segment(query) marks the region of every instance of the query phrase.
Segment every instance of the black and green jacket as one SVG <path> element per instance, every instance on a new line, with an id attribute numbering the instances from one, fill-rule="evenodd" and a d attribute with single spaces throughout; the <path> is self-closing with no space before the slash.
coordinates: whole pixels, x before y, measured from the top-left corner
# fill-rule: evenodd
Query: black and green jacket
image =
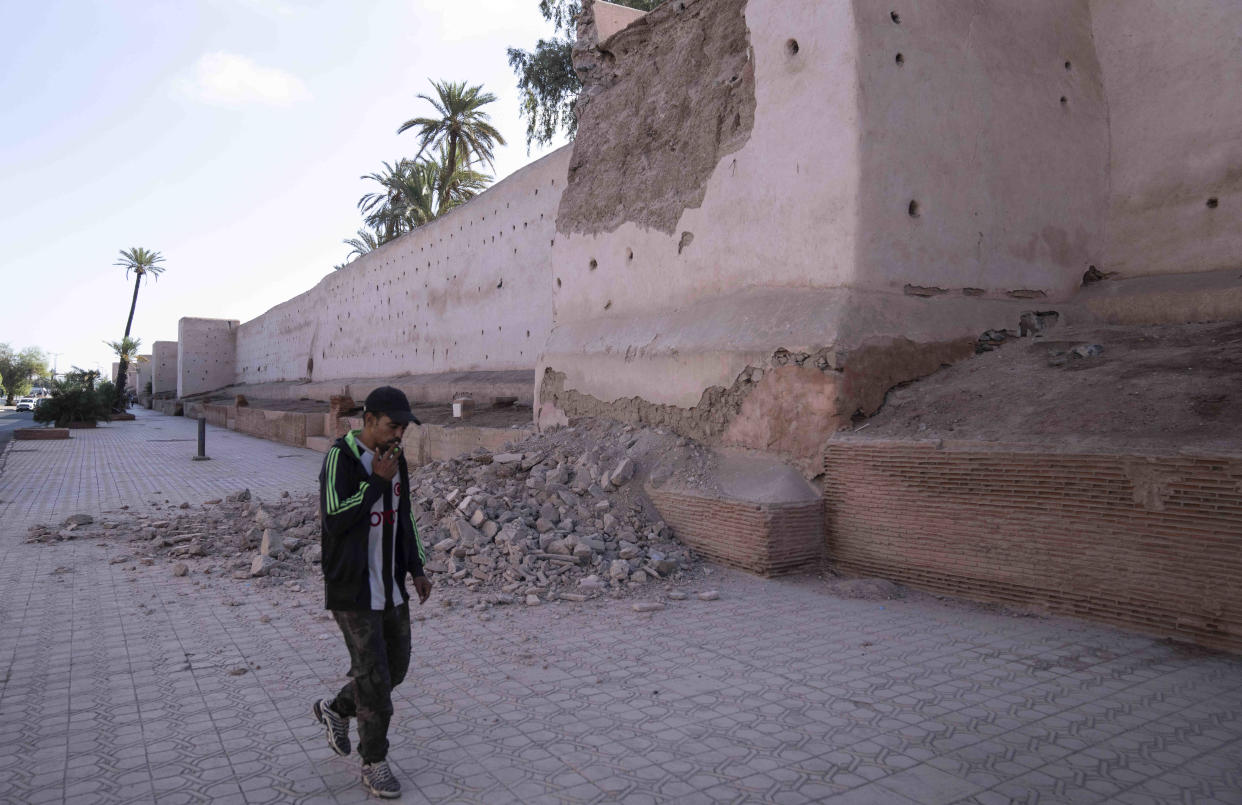
<path id="1" fill-rule="evenodd" d="M 327 452 L 319 478 L 322 533 L 321 539 L 326 608 L 330 610 L 371 610 L 371 595 L 369 575 L 369 538 L 372 509 L 391 482 L 366 471 L 361 460 L 357 436 L 361 431 L 351 431 L 334 443 Z M 407 572 L 416 577 L 422 575 L 425 555 L 411 506 L 408 466 L 403 455 L 398 455 L 400 490 L 396 503 L 394 575 L 404 599 L 403 603 L 409 599 L 405 578 Z"/>

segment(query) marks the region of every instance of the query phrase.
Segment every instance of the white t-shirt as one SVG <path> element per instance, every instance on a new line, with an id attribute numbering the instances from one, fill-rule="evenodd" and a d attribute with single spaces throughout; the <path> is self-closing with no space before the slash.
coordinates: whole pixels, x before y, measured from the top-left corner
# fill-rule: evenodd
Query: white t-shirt
<path id="1" fill-rule="evenodd" d="M 384 498 L 382 493 L 373 506 L 370 515 L 370 529 L 368 537 L 368 565 L 372 610 L 385 610 L 384 580 L 383 575 L 383 520 L 385 515 Z M 395 550 L 399 532 L 397 521 L 400 495 L 402 491 L 399 472 L 392 478 L 392 504 L 393 508 L 388 516 L 393 518 L 392 526 L 393 542 L 392 546 L 391 567 L 396 568 Z M 359 440 L 360 459 L 367 473 L 372 473 L 372 461 L 375 454 Z M 405 603 L 398 580 L 394 577 L 388 581 L 392 586 L 392 599 L 395 606 Z"/>

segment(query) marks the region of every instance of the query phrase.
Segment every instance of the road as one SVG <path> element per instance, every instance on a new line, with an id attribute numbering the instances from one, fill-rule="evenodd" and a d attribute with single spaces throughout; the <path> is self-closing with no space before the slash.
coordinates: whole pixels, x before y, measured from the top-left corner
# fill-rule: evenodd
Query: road
<path id="1" fill-rule="evenodd" d="M 0 451 L 12 436 L 14 430 L 23 427 L 29 427 L 34 425 L 32 412 L 16 412 L 13 408 L 0 407 Z"/>

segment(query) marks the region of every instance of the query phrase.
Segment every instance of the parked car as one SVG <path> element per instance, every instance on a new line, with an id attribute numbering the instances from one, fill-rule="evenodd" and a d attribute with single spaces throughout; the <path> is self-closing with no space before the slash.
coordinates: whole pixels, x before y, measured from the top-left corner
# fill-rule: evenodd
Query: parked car
<path id="1" fill-rule="evenodd" d="M 29 397 L 17 398 L 16 405 L 16 411 L 33 411 L 35 406 L 35 401 Z"/>

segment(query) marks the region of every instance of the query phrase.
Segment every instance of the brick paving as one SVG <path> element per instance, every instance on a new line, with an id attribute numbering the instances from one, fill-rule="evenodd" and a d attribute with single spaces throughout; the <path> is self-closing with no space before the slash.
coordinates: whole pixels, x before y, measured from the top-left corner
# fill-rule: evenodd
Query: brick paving
<path id="1" fill-rule="evenodd" d="M 641 615 L 615 600 L 495 609 L 491 620 L 437 597 L 416 612 L 414 663 L 397 695 L 390 759 L 405 788 L 404 802 L 739 802 L 921 803 L 1242 803 L 1242 660 L 1074 621 L 1006 616 L 977 606 L 925 597 L 879 602 L 835 598 L 813 577 L 768 582 L 719 568 L 711 574 L 721 600 L 670 602 L 664 611 Z M 134 550 L 130 543 L 104 540 L 24 545 L 9 503 L 0 515 L 0 801 L 29 803 L 362 802 L 356 759 L 333 756 L 309 715 L 310 701 L 340 685 L 348 658 L 315 586 L 304 593 L 196 573 L 175 578 L 166 563 L 109 562 Z M 246 485 L 261 495 L 309 488 L 317 458 L 280 459 L 291 448 L 218 432 L 208 453 L 234 463 L 231 472 L 203 476 L 215 462 L 190 463 L 193 445 L 168 441 L 193 423 L 149 418 L 60 448 L 59 462 L 86 461 L 94 468 L 72 476 L 98 488 L 55 491 L 58 508 L 20 509 L 24 516 L 74 513 L 79 506 L 189 499 Z M 12 454 L 0 478 L 0 500 L 17 491 L 38 491 L 38 475 L 12 480 L 46 458 Z M 296 478 L 293 460 L 305 462 L 310 480 Z"/>
<path id="2" fill-rule="evenodd" d="M 22 531 L 34 524 L 76 513 L 98 514 L 121 505 L 142 506 L 167 500 L 198 503 L 248 486 L 256 496 L 274 497 L 287 490 L 292 493 L 314 491 L 322 454 L 310 450 L 280 445 L 209 425 L 205 450 L 211 461 L 192 461 L 197 452 L 197 421 L 131 408 L 137 419 L 131 422 L 102 423 L 98 428 L 72 431 L 69 441 L 14 441 L 0 460 L 0 529 Z"/>

